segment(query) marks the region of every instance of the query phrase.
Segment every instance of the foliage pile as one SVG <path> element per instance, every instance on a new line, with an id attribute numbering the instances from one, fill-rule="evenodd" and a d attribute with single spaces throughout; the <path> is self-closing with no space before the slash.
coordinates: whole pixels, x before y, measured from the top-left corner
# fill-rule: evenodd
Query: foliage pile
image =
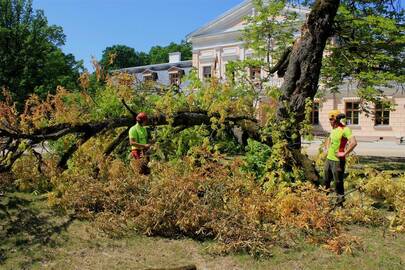
<path id="1" fill-rule="evenodd" d="M 208 158 L 186 158 L 171 163 L 155 162 L 150 178 L 137 174 L 136 163 L 131 163 L 132 169 L 119 160 L 107 161 L 99 157 L 92 160 L 84 153 L 80 153 L 73 161 L 81 164 L 80 169 L 70 169 L 62 174 L 51 178 L 55 188 L 50 197 L 50 203 L 68 209 L 75 209 L 77 217 L 93 219 L 105 231 L 115 235 L 119 235 L 133 229 L 143 234 L 170 237 L 188 236 L 200 240 L 215 238 L 220 244 L 214 250 L 221 253 L 243 251 L 256 255 L 270 255 L 272 245 L 291 245 L 299 235 L 313 242 L 322 243 L 339 234 L 340 229 L 330 209 L 328 197 L 309 184 L 300 183 L 293 187 L 280 187 L 266 193 L 251 174 L 238 169 L 244 161 L 237 159 L 228 164 L 219 161 L 220 156 L 207 154 Z M 95 175 L 94 166 L 98 168 Z"/>
<path id="2" fill-rule="evenodd" d="M 127 164 L 120 159 L 106 158 L 98 151 L 106 140 L 92 139 L 77 152 L 71 162 L 68 170 L 62 173 L 54 170 L 50 161 L 41 167 L 45 173 L 40 174 L 36 159 L 28 155 L 14 165 L 14 176 L 19 179 L 16 183 L 20 189 L 37 190 L 52 190 L 49 194 L 49 203 L 55 207 L 61 208 L 69 212 L 73 210 L 77 218 L 93 220 L 99 229 L 112 236 L 120 237 L 132 231 L 151 236 L 161 236 L 173 238 L 185 236 L 200 240 L 215 239 L 217 244 L 210 250 L 215 253 L 245 252 L 255 256 L 269 256 L 273 246 L 294 247 L 303 239 L 311 243 L 320 244 L 337 253 L 348 252 L 361 248 L 361 240 L 344 233 L 344 226 L 353 224 L 388 227 L 392 232 L 404 232 L 405 218 L 404 214 L 405 184 L 405 176 L 395 179 L 390 175 L 369 169 L 361 175 L 356 171 L 351 173 L 346 182 L 347 194 L 344 208 L 336 208 L 334 194 L 329 195 L 324 191 L 307 182 L 277 183 L 269 187 L 248 169 L 249 160 L 238 158 L 228 162 L 221 154 L 213 152 L 209 147 L 195 147 L 192 154 L 169 162 L 155 161 L 151 163 L 152 173 L 149 177 L 139 174 L 139 165 L 135 160 Z"/>
<path id="3" fill-rule="evenodd" d="M 351 198 L 348 202 L 347 207 L 350 211 L 346 211 L 342 216 L 342 221 L 353 223 L 365 223 L 375 225 L 389 225 L 390 230 L 396 232 L 405 232 L 405 224 L 405 176 L 404 174 L 399 177 L 394 177 L 393 173 L 379 172 L 374 169 L 368 168 L 362 172 L 362 176 L 355 175 L 359 173 L 353 172 L 348 181 L 351 186 L 361 191 L 355 194 L 351 194 Z M 376 210 L 381 209 L 388 211 L 389 214 L 382 215 L 383 212 Z"/>
<path id="4" fill-rule="evenodd" d="M 206 148 L 195 149 L 193 155 L 170 162 L 155 162 L 151 163 L 152 173 L 149 177 L 138 174 L 138 164 L 133 160 L 129 165 L 118 159 L 105 159 L 99 152 L 90 150 L 99 148 L 103 142 L 95 140 L 89 142 L 75 155 L 68 170 L 62 173 L 48 171 L 47 176 L 52 186 L 52 190 L 49 194 L 49 203 L 55 207 L 61 208 L 70 212 L 73 208 L 75 217 L 94 221 L 98 228 L 111 236 L 119 237 L 133 231 L 151 236 L 161 236 L 173 238 L 185 236 L 200 240 L 215 239 L 217 243 L 210 248 L 212 252 L 222 254 L 232 252 L 245 252 L 255 256 L 269 256 L 274 245 L 290 249 L 298 244 L 300 238 L 315 244 L 322 244 L 336 253 L 350 252 L 361 247 L 361 240 L 344 233 L 343 226 L 350 224 L 389 225 L 394 232 L 402 232 L 404 227 L 404 210 L 405 178 L 393 180 L 388 176 L 376 174 L 367 181 L 356 176 L 348 180 L 349 185 L 361 187 L 362 192 L 348 194 L 345 208 L 337 209 L 330 195 L 309 183 L 298 182 L 288 185 L 275 185 L 267 191 L 253 173 L 239 168 L 247 165 L 240 157 L 226 163 L 220 154 L 214 154 Z M 41 187 L 43 178 L 31 177 L 39 173 L 25 170 L 16 170 L 20 164 L 16 163 L 15 176 L 20 179 L 36 179 Z M 384 211 L 374 204 L 381 203 L 391 212 L 388 220 Z"/>

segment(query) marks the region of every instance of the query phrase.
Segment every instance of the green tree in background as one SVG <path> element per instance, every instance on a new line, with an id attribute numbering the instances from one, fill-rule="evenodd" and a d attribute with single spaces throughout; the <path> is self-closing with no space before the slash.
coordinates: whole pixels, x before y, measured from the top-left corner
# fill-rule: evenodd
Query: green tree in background
<path id="1" fill-rule="evenodd" d="M 182 60 L 190 60 L 192 57 L 192 44 L 183 41 L 179 44 L 172 42 L 166 46 L 159 46 L 161 45 L 154 46 L 150 49 L 149 53 L 139 52 L 132 48 L 125 45 L 115 45 L 106 48 L 103 52 L 102 57 L 100 62 L 103 67 L 107 67 L 109 71 L 110 70 L 153 64 L 167 63 L 169 60 L 169 53 L 176 52 L 180 52 L 182 55 Z"/>
<path id="2" fill-rule="evenodd" d="M 155 46 L 150 49 L 149 54 L 150 60 L 150 64 L 168 63 L 169 59 L 169 53 L 176 52 L 180 52 L 182 56 L 182 60 L 190 60 L 192 57 L 192 46 L 191 44 L 184 41 L 183 41 L 179 44 L 175 44 L 177 43 L 172 42 L 168 45 L 163 47 L 161 46 Z"/>
<path id="3" fill-rule="evenodd" d="M 0 0 L 0 87 L 8 89 L 12 94 L 19 107 L 29 94 L 36 93 L 43 97 L 49 92 L 55 91 L 58 85 L 71 88 L 76 87 L 79 74 L 82 69 L 82 63 L 76 61 L 73 55 L 63 53 L 60 48 L 65 43 L 65 36 L 61 27 L 53 25 L 49 25 L 43 11 L 39 10 L 34 11 L 32 7 L 32 0 Z"/>
<path id="4" fill-rule="evenodd" d="M 338 92 L 338 87 L 345 81 L 350 81 L 358 90 L 358 95 L 366 100 L 376 102 L 383 94 L 382 87 L 395 87 L 395 84 L 405 83 L 405 66 L 403 58 L 405 52 L 404 25 L 404 10 L 400 8 L 400 1 L 379 1 L 375 0 L 363 1 L 343 0 L 337 14 L 335 26 L 335 42 L 328 49 L 330 53 L 323 60 L 322 80 L 331 92 Z"/>
<path id="5" fill-rule="evenodd" d="M 129 47 L 125 45 L 115 45 L 106 48 L 103 52 L 100 64 L 105 67 L 108 67 L 109 70 L 111 70 L 130 67 L 148 65 L 150 62 L 150 58 L 148 54 L 143 52 L 138 52 L 133 48 Z"/>

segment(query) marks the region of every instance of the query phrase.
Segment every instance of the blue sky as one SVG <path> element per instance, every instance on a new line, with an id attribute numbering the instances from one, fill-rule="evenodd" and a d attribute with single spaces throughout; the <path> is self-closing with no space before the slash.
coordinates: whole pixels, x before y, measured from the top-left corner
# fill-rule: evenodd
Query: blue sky
<path id="1" fill-rule="evenodd" d="M 166 45 L 172 41 L 179 42 L 189 33 L 195 30 L 244 0 L 33 0 L 34 9 L 43 9 L 50 24 L 62 25 L 66 38 L 66 43 L 63 49 L 66 53 L 73 53 L 78 60 L 83 59 L 86 68 L 91 69 L 91 55 L 100 60 L 103 49 L 115 44 L 123 44 L 134 48 L 138 51 L 148 51 L 153 45 Z"/>
<path id="2" fill-rule="evenodd" d="M 91 69 L 91 55 L 100 60 L 103 51 L 107 46 L 122 44 L 135 48 L 135 50 L 148 52 L 153 45 L 168 45 L 171 41 L 180 42 L 189 33 L 195 30 L 243 1 L 244 0 L 33 0 L 34 8 L 44 10 L 50 24 L 55 24 L 63 27 L 66 37 L 66 43 L 63 49 L 66 53 L 73 53 L 78 60 L 83 59 L 86 68 Z M 403 7 L 405 0 L 401 0 L 401 6 Z"/>

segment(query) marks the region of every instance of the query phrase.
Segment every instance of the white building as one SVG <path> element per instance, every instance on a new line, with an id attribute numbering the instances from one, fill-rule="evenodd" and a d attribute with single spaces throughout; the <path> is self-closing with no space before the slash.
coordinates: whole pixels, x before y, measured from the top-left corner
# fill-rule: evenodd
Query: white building
<path id="1" fill-rule="evenodd" d="M 200 78 L 210 77 L 214 75 L 218 78 L 226 79 L 226 65 L 229 61 L 236 60 L 242 60 L 253 56 L 253 51 L 245 48 L 242 39 L 242 31 L 245 26 L 244 18 L 249 15 L 253 15 L 255 11 L 252 1 L 248 0 L 243 2 L 197 30 L 187 35 L 187 41 L 193 44 L 193 57 L 192 59 L 193 67 L 198 70 Z M 296 12 L 301 19 L 304 19 L 309 10 L 303 8 L 287 7 L 286 12 Z M 255 69 L 250 73 L 258 73 Z"/>

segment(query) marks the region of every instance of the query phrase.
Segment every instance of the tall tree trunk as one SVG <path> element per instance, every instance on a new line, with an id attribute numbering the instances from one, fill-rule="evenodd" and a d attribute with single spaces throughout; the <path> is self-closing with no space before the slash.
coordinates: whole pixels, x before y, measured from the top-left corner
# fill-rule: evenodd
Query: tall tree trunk
<path id="1" fill-rule="evenodd" d="M 288 111 L 295 111 L 298 123 L 302 122 L 305 117 L 305 100 L 308 98 L 313 99 L 317 91 L 324 49 L 328 38 L 332 35 L 332 27 L 340 2 L 339 0 L 317 0 L 312 9 L 308 17 L 307 22 L 303 25 L 301 37 L 295 42 L 289 57 L 289 62 L 284 77 L 284 81 L 281 87 L 282 93 L 279 102 L 277 116 L 280 121 L 289 118 Z M 300 138 L 293 139 L 289 136 L 286 136 L 292 148 L 297 149 L 301 148 Z"/>
<path id="2" fill-rule="evenodd" d="M 303 25 L 302 30 L 301 37 L 295 41 L 288 59 L 288 65 L 285 70 L 284 81 L 281 87 L 282 94 L 279 100 L 277 115 L 279 122 L 290 118 L 289 112 L 295 112 L 296 122 L 297 126 L 305 119 L 305 103 L 307 98 L 313 99 L 318 89 L 318 85 L 322 63 L 323 54 L 327 40 L 333 33 L 332 27 L 340 2 L 339 0 L 317 0 L 314 5 L 308 17 L 307 22 Z M 314 165 L 307 156 L 301 153 L 301 136 L 291 136 L 293 131 L 287 130 L 284 135 L 288 142 L 294 158 L 288 162 L 286 166 L 286 170 L 292 170 L 294 165 L 303 169 L 305 174 L 306 179 L 310 180 L 315 183 L 319 183 L 319 176 Z"/>

